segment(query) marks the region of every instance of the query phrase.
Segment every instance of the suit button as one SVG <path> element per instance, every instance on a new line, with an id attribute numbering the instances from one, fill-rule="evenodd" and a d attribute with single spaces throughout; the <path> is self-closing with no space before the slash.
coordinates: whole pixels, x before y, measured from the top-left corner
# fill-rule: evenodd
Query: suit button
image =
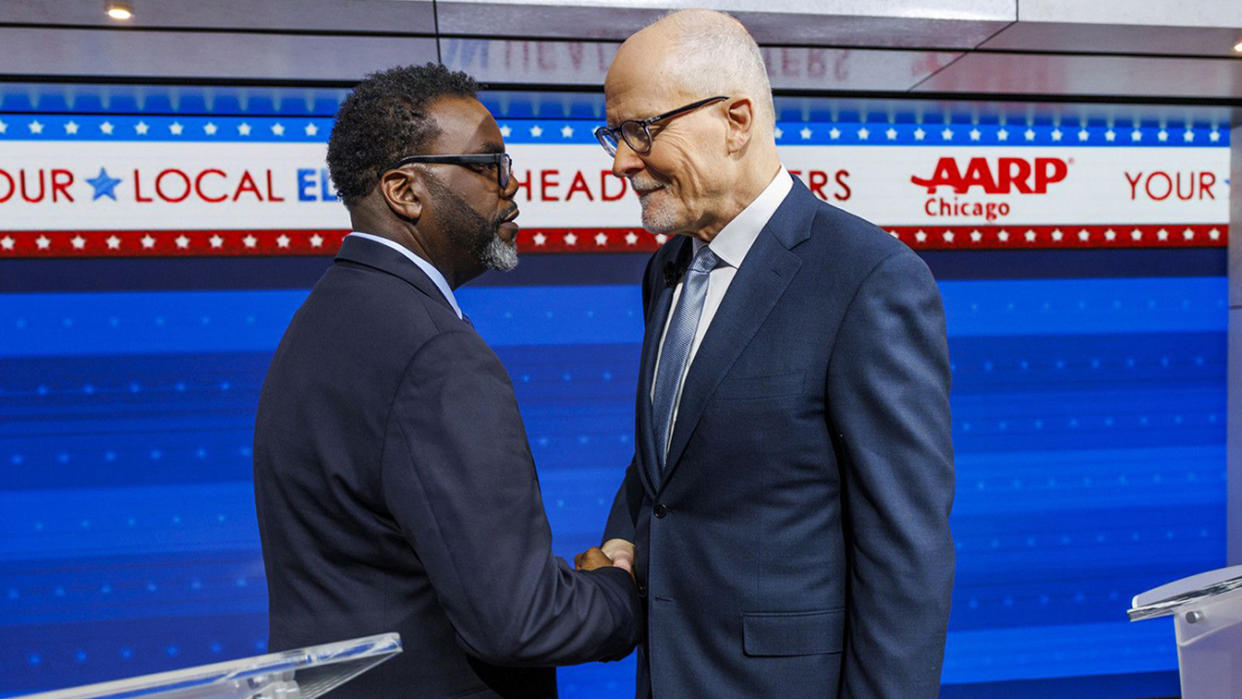
<path id="1" fill-rule="evenodd" d="M 663 518 L 667 515 L 668 509 L 663 503 L 659 503 L 654 506 L 653 510 L 653 514 L 658 518 Z"/>
<path id="2" fill-rule="evenodd" d="M 645 598 L 647 595 L 647 586 L 641 583 L 637 583 L 637 591 L 640 598 Z"/>

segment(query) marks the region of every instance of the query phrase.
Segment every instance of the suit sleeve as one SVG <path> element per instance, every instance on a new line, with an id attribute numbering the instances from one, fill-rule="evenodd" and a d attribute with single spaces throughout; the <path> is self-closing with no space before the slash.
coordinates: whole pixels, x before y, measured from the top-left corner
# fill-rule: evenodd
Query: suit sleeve
<path id="1" fill-rule="evenodd" d="M 842 697 L 935 697 L 938 691 L 954 571 L 954 552 L 948 520 L 955 488 L 949 410 L 950 374 L 943 308 L 936 285 L 924 263 L 914 254 L 899 252 L 880 262 L 861 284 L 841 323 L 828 372 L 829 419 L 843 475 L 843 501 L 849 561 L 847 624 L 841 684 Z"/>
<path id="2" fill-rule="evenodd" d="M 498 359 L 474 332 L 463 331 L 439 334 L 418 350 L 393 401 L 382 460 L 385 501 L 425 569 L 463 647 L 473 655 L 498 665 L 552 665 L 624 658 L 637 642 L 639 602 L 634 584 L 623 570 L 609 568 L 585 573 L 576 572 L 551 552 L 551 534 L 525 432 L 509 379 Z"/>
<path id="3" fill-rule="evenodd" d="M 621 539 L 634 543 L 637 513 L 641 505 L 643 495 L 642 486 L 637 473 L 637 457 L 635 457 L 626 469 L 625 474 L 616 496 L 605 527 L 603 541 L 614 539 Z"/>

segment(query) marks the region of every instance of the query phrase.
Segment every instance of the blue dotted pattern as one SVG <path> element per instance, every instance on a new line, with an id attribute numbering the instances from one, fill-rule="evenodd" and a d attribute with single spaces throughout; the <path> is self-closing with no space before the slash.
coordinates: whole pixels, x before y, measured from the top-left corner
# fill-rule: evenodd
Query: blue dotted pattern
<path id="1" fill-rule="evenodd" d="M 945 281 L 940 284 L 949 322 L 958 485 L 953 521 L 959 563 L 944 680 L 952 684 L 1175 669 L 1173 637 L 1162 623 L 1128 624 L 1123 614 L 1131 594 L 1224 562 L 1226 282 L 1222 277 L 1065 280 Z M 253 411 L 270 353 L 305 291 L 236 291 L 0 295 L 0 627 L 0 692 L 32 691 L 261 653 L 265 634 L 265 593 L 249 476 Z M 633 396 L 641 331 L 637 286 L 494 286 L 462 288 L 458 299 L 510 370 L 536 458 L 558 553 L 567 557 L 596 542 L 620 474 L 632 454 Z M 626 696 L 633 660 L 562 670 L 564 696 Z"/>

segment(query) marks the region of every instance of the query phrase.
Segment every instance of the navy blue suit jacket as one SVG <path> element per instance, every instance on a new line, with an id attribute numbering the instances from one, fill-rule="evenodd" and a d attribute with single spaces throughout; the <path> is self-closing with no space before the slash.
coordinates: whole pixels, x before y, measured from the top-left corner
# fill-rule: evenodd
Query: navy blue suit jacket
<path id="1" fill-rule="evenodd" d="M 949 367 L 942 303 L 928 268 L 911 250 L 871 224 L 819 201 L 795 180 L 793 189 L 753 244 L 716 313 L 687 374 L 664 473 L 657 466 L 649 399 L 656 357 L 677 277 L 690 259 L 691 240 L 678 235 L 653 255 L 643 283 L 646 328 L 637 393 L 636 454 L 619 491 L 604 536 L 637 542 L 637 573 L 647 601 L 647 640 L 639 647 L 638 694 L 658 699 L 700 697 L 935 697 L 938 689 L 955 563 L 948 522 L 954 488 L 949 412 Z"/>
<path id="2" fill-rule="evenodd" d="M 551 554 L 549 529 L 534 466 L 507 372 L 478 334 L 456 314 L 429 278 L 399 252 L 365 239 L 347 238 L 334 262 L 295 315 L 273 358 L 261 395 L 254 442 L 255 491 L 269 593 L 270 649 L 279 650 L 391 631 L 400 632 L 405 652 L 338 690 L 343 697 L 554 697 L 557 689 L 553 665 L 623 657 L 631 651 L 639 633 L 640 602 L 632 580 L 619 568 L 577 573 Z"/>

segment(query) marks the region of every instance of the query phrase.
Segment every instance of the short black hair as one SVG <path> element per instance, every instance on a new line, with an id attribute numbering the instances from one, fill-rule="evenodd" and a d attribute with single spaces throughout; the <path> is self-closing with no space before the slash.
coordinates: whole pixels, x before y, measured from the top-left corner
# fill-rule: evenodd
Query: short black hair
<path id="1" fill-rule="evenodd" d="M 382 169 L 406 156 L 418 154 L 440 132 L 427 114 L 429 105 L 442 97 L 475 97 L 478 89 L 476 81 L 464 72 L 450 70 L 442 65 L 429 63 L 421 66 L 401 66 L 368 75 L 341 104 L 328 144 L 327 163 L 334 186 L 348 206 L 369 193 L 377 183 Z"/>

